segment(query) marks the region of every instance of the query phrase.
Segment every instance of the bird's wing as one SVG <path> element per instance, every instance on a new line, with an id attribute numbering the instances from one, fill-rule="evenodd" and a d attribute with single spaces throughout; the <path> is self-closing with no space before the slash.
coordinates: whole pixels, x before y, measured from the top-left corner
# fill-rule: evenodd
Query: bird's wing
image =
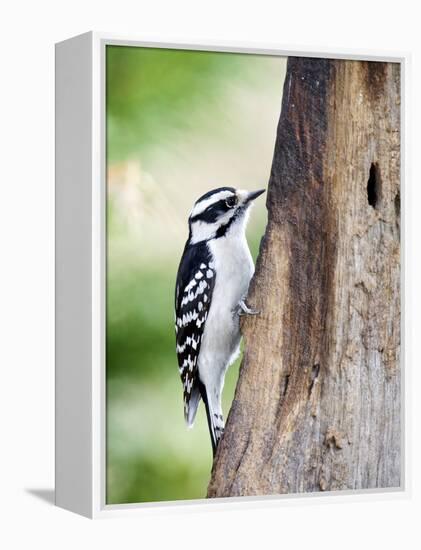
<path id="1" fill-rule="evenodd" d="M 216 275 L 207 244 L 203 243 L 192 246 L 186 246 L 179 267 L 176 284 L 175 303 L 175 315 L 176 347 L 179 369 L 183 385 L 184 397 L 184 410 L 186 421 L 192 425 L 200 397 L 199 391 L 198 366 L 198 359 L 206 321 L 210 307 L 212 295 L 215 283 Z"/>

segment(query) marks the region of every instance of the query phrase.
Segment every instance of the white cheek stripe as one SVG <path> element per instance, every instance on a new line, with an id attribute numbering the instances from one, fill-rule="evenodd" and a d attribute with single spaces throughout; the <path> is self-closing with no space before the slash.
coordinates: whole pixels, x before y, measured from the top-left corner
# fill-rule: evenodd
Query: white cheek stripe
<path id="1" fill-rule="evenodd" d="M 205 240 L 209 240 L 213 238 L 220 227 L 229 223 L 230 219 L 232 218 L 235 213 L 235 210 L 229 210 L 219 218 L 217 222 L 213 223 L 208 223 L 201 221 L 196 221 L 191 224 L 192 235 L 189 243 L 194 244 Z"/>
<path id="2" fill-rule="evenodd" d="M 206 223 L 201 221 L 197 221 L 192 224 L 192 230 L 191 245 L 201 241 L 207 240 L 213 237 L 218 229 L 219 225 L 215 223 L 211 224 Z"/>

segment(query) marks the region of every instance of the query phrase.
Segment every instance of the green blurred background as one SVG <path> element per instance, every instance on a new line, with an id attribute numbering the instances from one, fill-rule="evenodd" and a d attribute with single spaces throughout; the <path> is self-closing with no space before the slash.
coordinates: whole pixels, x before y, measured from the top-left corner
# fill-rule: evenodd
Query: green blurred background
<path id="1" fill-rule="evenodd" d="M 227 185 L 251 190 L 267 186 L 270 171 L 285 71 L 285 59 L 267 56 L 112 46 L 107 46 L 106 65 L 107 147 L 107 343 L 106 347 L 107 449 L 107 504 L 205 498 L 212 462 L 212 456 L 204 409 L 201 404 L 193 430 L 186 429 L 183 416 L 182 389 L 175 352 L 173 301 L 176 272 L 187 235 L 187 217 L 194 201 L 209 189 Z M 265 198 L 258 200 L 252 212 L 248 230 L 248 240 L 255 259 L 266 222 Z M 223 406 L 227 417 L 240 367 L 238 362 L 227 372 Z"/>

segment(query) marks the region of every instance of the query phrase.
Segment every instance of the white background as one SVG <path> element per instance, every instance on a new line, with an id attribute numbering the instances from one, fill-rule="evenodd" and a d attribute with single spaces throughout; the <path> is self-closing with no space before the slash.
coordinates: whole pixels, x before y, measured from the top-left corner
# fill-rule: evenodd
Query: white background
<path id="1" fill-rule="evenodd" d="M 421 149 L 419 136 L 420 60 L 420 30 L 415 1 L 324 1 L 320 0 L 280 2 L 235 0 L 129 1 L 125 0 L 17 1 L 2 4 L 0 26 L 0 130 L 1 134 L 0 255 L 1 360 L 0 395 L 0 548 L 28 548 L 184 548 L 359 548 L 421 548 L 420 469 L 419 398 L 420 386 L 418 341 L 420 294 L 416 284 L 420 280 L 419 245 L 420 172 L 417 160 Z M 187 41 L 224 40 L 304 46 L 412 51 L 413 61 L 410 143 L 413 159 L 407 193 L 407 220 L 413 219 L 411 239 L 407 239 L 407 272 L 414 284 L 407 287 L 408 307 L 407 347 L 410 373 L 412 424 L 408 427 L 412 450 L 412 497 L 394 501 L 379 497 L 375 502 L 320 504 L 304 501 L 286 506 L 183 514 L 171 512 L 134 519 L 113 519 L 93 522 L 53 507 L 47 500 L 52 498 L 53 478 L 54 256 L 53 180 L 54 170 L 54 42 L 91 29 L 149 38 L 180 39 Z"/>

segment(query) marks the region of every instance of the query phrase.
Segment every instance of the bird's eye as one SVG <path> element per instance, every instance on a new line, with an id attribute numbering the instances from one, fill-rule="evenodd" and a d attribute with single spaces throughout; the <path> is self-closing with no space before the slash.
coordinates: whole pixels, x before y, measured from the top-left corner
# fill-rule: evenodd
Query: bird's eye
<path id="1" fill-rule="evenodd" d="M 225 202 L 226 202 L 227 207 L 232 208 L 237 204 L 237 198 L 236 196 L 232 196 L 228 198 L 227 198 Z"/>

